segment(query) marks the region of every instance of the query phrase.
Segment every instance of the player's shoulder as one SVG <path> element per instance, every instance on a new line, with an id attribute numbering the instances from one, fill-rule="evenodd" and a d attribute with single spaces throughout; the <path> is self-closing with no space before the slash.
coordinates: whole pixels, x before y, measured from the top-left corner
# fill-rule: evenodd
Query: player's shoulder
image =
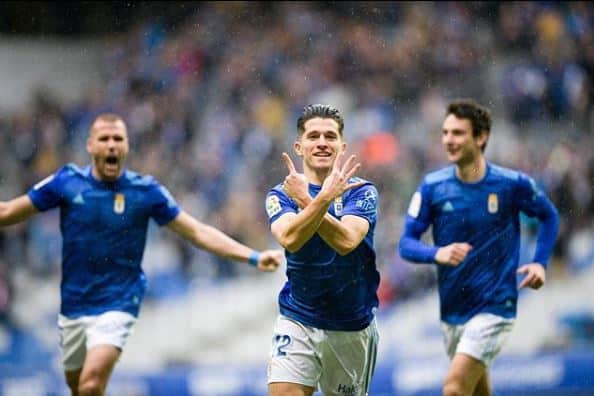
<path id="1" fill-rule="evenodd" d="M 493 176 L 503 178 L 514 180 L 518 179 L 522 173 L 520 171 L 505 167 L 497 164 L 489 163 L 490 171 Z"/>
<path id="2" fill-rule="evenodd" d="M 428 172 L 424 177 L 422 183 L 428 186 L 433 185 L 450 180 L 455 180 L 455 165 L 449 165 L 439 169 Z"/>
<path id="3" fill-rule="evenodd" d="M 349 179 L 349 183 L 362 183 L 361 185 L 354 188 L 350 190 L 350 194 L 355 194 L 359 192 L 374 191 L 376 197 L 377 195 L 377 189 L 374 183 L 373 182 L 359 177 L 354 176 Z"/>
<path id="4" fill-rule="evenodd" d="M 285 195 L 287 195 L 286 194 L 283 188 L 283 183 L 279 183 L 273 187 L 269 190 L 268 194 L 272 194 L 279 195 L 277 194 Z"/>
<path id="5" fill-rule="evenodd" d="M 74 163 L 68 163 L 63 166 L 63 167 L 59 169 L 56 173 L 60 174 L 64 174 L 70 176 L 87 176 L 89 173 L 90 169 L 90 165 L 89 165 L 82 167 Z"/>
<path id="6" fill-rule="evenodd" d="M 148 187 L 159 186 L 160 184 L 155 177 L 149 174 L 142 174 L 138 172 L 132 170 L 126 169 L 123 176 L 127 183 L 128 183 L 132 186 L 139 187 Z"/>

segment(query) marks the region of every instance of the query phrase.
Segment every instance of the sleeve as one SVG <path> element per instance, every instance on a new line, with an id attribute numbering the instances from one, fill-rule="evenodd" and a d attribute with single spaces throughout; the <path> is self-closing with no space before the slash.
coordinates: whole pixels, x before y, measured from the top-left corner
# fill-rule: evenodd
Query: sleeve
<path id="1" fill-rule="evenodd" d="M 352 215 L 364 218 L 372 225 L 376 223 L 378 208 L 378 199 L 379 195 L 376 187 L 372 184 L 366 184 L 359 187 L 351 193 L 345 203 L 345 205 L 342 211 L 342 216 L 347 215 Z"/>
<path id="2" fill-rule="evenodd" d="M 531 217 L 537 217 L 540 223 L 537 236 L 535 253 L 533 261 L 542 264 L 545 268 L 552 254 L 557 236 L 559 225 L 559 217 L 557 209 L 542 190 L 538 188 L 534 180 L 521 172 L 518 179 L 516 197 L 519 210 Z"/>
<path id="3" fill-rule="evenodd" d="M 65 173 L 65 167 L 63 167 L 51 175 L 50 175 L 36 184 L 29 190 L 27 194 L 31 200 L 36 209 L 40 211 L 46 211 L 60 205 L 62 197 L 61 187 L 63 184 L 63 180 Z"/>
<path id="4" fill-rule="evenodd" d="M 265 207 L 268 219 L 270 225 L 284 214 L 287 213 L 298 213 L 298 207 L 287 195 L 275 188 L 268 192 L 265 202 Z"/>
<path id="5" fill-rule="evenodd" d="M 171 194 L 165 187 L 155 180 L 154 179 L 149 192 L 150 196 L 149 199 L 151 203 L 151 217 L 161 226 L 166 224 L 173 220 L 181 211 L 177 203 Z"/>
<path id="6" fill-rule="evenodd" d="M 412 262 L 425 263 L 433 263 L 438 247 L 428 245 L 420 240 L 422 235 L 431 225 L 430 198 L 430 192 L 426 185 L 422 184 L 413 195 L 408 208 L 405 220 L 404 230 L 399 242 L 399 252 L 401 257 Z"/>

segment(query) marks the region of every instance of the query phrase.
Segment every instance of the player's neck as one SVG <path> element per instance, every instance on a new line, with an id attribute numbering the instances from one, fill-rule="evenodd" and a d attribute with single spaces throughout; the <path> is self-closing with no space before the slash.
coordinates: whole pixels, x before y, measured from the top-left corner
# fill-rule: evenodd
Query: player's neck
<path id="1" fill-rule="evenodd" d="M 323 183 L 325 179 L 329 174 L 331 170 L 315 170 L 304 167 L 304 173 L 309 183 L 321 186 Z"/>
<path id="2" fill-rule="evenodd" d="M 456 164 L 456 175 L 461 181 L 470 183 L 479 181 L 485 176 L 487 167 L 485 157 L 479 154 L 473 161 L 463 164 Z"/>

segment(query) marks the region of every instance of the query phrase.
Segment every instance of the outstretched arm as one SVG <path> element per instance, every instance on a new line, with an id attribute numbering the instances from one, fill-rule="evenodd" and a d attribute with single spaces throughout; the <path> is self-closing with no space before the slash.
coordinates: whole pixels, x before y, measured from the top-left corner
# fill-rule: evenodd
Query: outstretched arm
<path id="1" fill-rule="evenodd" d="M 168 228 L 186 239 L 196 246 L 219 256 L 242 262 L 248 262 L 255 265 L 262 271 L 275 271 L 283 259 L 283 253 L 279 250 L 266 250 L 261 252 L 257 252 L 233 239 L 226 234 L 212 226 L 202 223 L 182 210 L 172 221 L 167 224 Z"/>
<path id="2" fill-rule="evenodd" d="M 18 223 L 27 219 L 38 212 L 28 195 L 23 195 L 9 201 L 4 202 L 0 202 L 0 226 L 5 226 Z"/>

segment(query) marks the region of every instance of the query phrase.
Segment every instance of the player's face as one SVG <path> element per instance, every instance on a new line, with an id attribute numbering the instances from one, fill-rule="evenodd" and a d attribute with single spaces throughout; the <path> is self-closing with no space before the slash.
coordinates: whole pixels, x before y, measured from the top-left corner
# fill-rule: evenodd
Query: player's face
<path id="1" fill-rule="evenodd" d="M 331 168 L 336 158 L 337 154 L 346 148 L 346 146 L 339 131 L 339 124 L 334 120 L 330 118 L 324 118 L 316 117 L 309 120 L 304 123 L 304 131 L 300 137 L 295 143 L 294 148 L 297 154 L 303 157 L 305 167 L 315 171 L 326 171 Z"/>
<path id="2" fill-rule="evenodd" d="M 482 155 L 481 146 L 486 142 L 486 133 L 483 133 L 476 137 L 473 136 L 472 125 L 469 119 L 459 118 L 453 114 L 449 114 L 443 122 L 442 131 L 442 144 L 446 152 L 449 161 L 458 165 L 464 165 L 468 163 L 472 163 L 478 156 Z"/>
<path id="3" fill-rule="evenodd" d="M 125 126 L 122 121 L 110 122 L 101 120 L 97 120 L 94 124 L 90 135 L 87 141 L 87 150 L 92 157 L 93 163 L 93 167 L 98 177 L 102 180 L 112 181 L 117 179 L 123 171 L 123 164 L 129 150 L 129 146 L 127 132 Z"/>

